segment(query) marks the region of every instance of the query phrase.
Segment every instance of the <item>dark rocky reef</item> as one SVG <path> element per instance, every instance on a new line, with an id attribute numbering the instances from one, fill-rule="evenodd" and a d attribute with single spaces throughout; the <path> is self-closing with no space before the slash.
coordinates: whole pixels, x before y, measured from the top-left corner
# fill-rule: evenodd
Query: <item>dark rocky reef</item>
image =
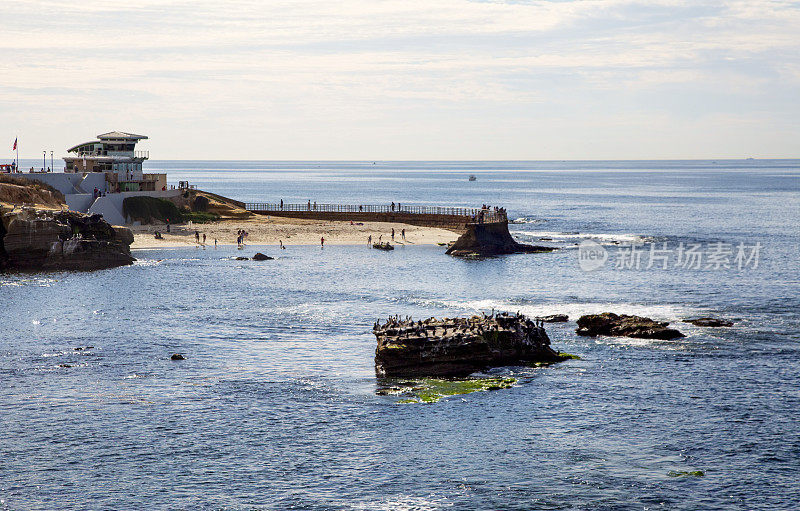
<path id="1" fill-rule="evenodd" d="M 447 249 L 446 254 L 457 256 L 492 256 L 517 253 L 528 253 L 551 252 L 555 248 L 542 246 L 536 246 L 518 243 L 509 233 L 507 221 L 488 223 L 473 223 L 467 224 L 467 230 Z"/>
<path id="2" fill-rule="evenodd" d="M 103 269 L 132 264 L 135 260 L 130 253 L 130 244 L 134 241 L 130 229 L 110 225 L 99 215 L 89 215 L 68 211 L 57 211 L 25 207 L 4 212 L 0 217 L 0 269 L 30 271 L 85 270 Z"/>
<path id="3" fill-rule="evenodd" d="M 257 261 L 261 261 L 272 260 L 275 258 L 266 255 L 262 253 L 258 252 L 253 256 L 252 260 Z"/>
<path id="4" fill-rule="evenodd" d="M 694 318 L 684 319 L 683 322 L 692 324 L 696 326 L 705 327 L 732 327 L 734 323 L 731 321 L 722 319 L 707 317 L 703 317 L 699 318 Z"/>
<path id="5" fill-rule="evenodd" d="M 407 319 L 390 318 L 386 323 L 375 323 L 373 331 L 377 339 L 375 360 L 376 374 L 380 377 L 463 376 L 488 367 L 544 362 L 558 362 L 572 357 L 559 354 L 550 347 L 550 340 L 541 325 L 522 315 L 512 315 L 502 313 L 491 316 L 475 316 L 468 318 L 429 319 L 418 321 Z"/>
<path id="6" fill-rule="evenodd" d="M 601 314 L 585 315 L 578 319 L 576 334 L 584 336 L 596 336 L 600 335 L 667 340 L 685 336 L 675 329 L 667 328 L 669 322 L 658 322 L 646 317 L 627 315 L 620 315 L 607 312 Z"/>

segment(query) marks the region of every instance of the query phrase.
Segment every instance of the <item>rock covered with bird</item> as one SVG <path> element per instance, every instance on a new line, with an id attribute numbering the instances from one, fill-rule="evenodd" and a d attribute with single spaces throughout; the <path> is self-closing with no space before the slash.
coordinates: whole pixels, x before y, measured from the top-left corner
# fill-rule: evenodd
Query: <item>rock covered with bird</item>
<path id="1" fill-rule="evenodd" d="M 556 362 L 570 358 L 550 348 L 550 340 L 539 319 L 533 320 L 521 314 L 497 313 L 490 314 L 477 315 L 467 318 L 430 318 L 416 321 L 409 317 L 401 318 L 394 315 L 382 323 L 378 321 L 372 327 L 377 339 L 375 360 L 376 374 L 380 377 L 402 376 L 406 377 L 425 376 L 462 376 L 490 367 Z"/>

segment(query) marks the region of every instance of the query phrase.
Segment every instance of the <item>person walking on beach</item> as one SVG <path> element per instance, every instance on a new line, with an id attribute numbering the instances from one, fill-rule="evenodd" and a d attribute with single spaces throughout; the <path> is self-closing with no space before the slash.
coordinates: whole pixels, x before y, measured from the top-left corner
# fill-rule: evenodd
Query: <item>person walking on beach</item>
<path id="1" fill-rule="evenodd" d="M 199 231 L 195 231 L 196 244 L 197 242 L 199 245 L 200 240 Z"/>
<path id="2" fill-rule="evenodd" d="M 215 250 L 217 247 L 217 240 L 215 237 L 214 242 Z"/>
<path id="3" fill-rule="evenodd" d="M 285 247 L 282 242 L 282 240 L 279 240 L 279 245 L 281 250 L 285 249 Z"/>
<path id="4" fill-rule="evenodd" d="M 166 232 L 170 233 L 170 223 L 169 218 L 166 218 Z"/>
<path id="5" fill-rule="evenodd" d="M 404 227 L 401 231 L 401 237 L 404 242 L 406 238 L 405 237 L 405 231 Z"/>
<path id="6" fill-rule="evenodd" d="M 202 236 L 203 245 L 207 244 L 206 243 L 206 235 L 204 232 Z"/>
<path id="7" fill-rule="evenodd" d="M 391 233 L 391 238 L 393 242 L 395 238 L 395 230 L 396 229 L 392 228 Z"/>
<path id="8" fill-rule="evenodd" d="M 368 238 L 367 245 L 370 246 L 372 245 L 372 235 L 369 235 Z"/>
<path id="9" fill-rule="evenodd" d="M 324 248 L 324 244 L 325 240 L 324 237 L 321 237 L 321 247 Z"/>

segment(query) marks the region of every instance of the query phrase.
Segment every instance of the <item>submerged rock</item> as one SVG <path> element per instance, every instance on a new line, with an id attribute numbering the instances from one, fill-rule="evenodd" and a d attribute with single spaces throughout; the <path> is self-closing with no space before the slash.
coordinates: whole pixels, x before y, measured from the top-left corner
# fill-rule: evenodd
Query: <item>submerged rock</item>
<path id="1" fill-rule="evenodd" d="M 693 471 L 669 471 L 667 474 L 668 477 L 701 477 L 705 476 L 704 471 L 698 470 Z"/>
<path id="2" fill-rule="evenodd" d="M 245 261 L 250 259 L 247 257 L 242 256 L 238 256 L 233 259 L 239 261 Z"/>
<path id="3" fill-rule="evenodd" d="M 717 318 L 705 317 L 700 318 L 684 319 L 683 322 L 692 324 L 696 326 L 705 327 L 731 327 L 734 323 L 731 321 Z"/>
<path id="4" fill-rule="evenodd" d="M 586 336 L 595 336 L 599 335 L 668 340 L 669 339 L 684 337 L 683 333 L 671 328 L 667 328 L 669 322 L 658 322 L 646 317 L 622 315 L 607 312 L 601 314 L 585 315 L 578 319 L 576 334 Z"/>
<path id="5" fill-rule="evenodd" d="M 519 243 L 513 239 L 508 230 L 508 221 L 489 223 L 473 223 L 467 224 L 467 231 L 454 242 L 445 253 L 454 256 L 467 256 L 471 257 L 480 256 L 491 256 L 518 253 L 529 253 L 550 252 L 556 249 L 551 247 L 527 245 Z"/>
<path id="6" fill-rule="evenodd" d="M 377 339 L 375 362 L 377 376 L 463 376 L 488 367 L 543 362 L 557 362 L 567 358 L 550 348 L 550 341 L 542 326 L 522 315 L 502 314 L 484 317 L 431 319 L 418 321 L 390 318 L 385 324 L 375 323 L 373 331 Z"/>
<path id="7" fill-rule="evenodd" d="M 173 353 L 170 358 L 174 361 L 185 360 L 185 358 L 182 354 L 178 353 Z"/>
<path id="8" fill-rule="evenodd" d="M 539 319 L 544 322 L 547 323 L 568 322 L 568 316 L 564 314 L 553 314 L 555 315 L 550 315 L 538 318 Z"/>
<path id="9" fill-rule="evenodd" d="M 274 258 L 259 252 L 255 254 L 252 258 L 252 260 L 257 261 L 273 260 Z"/>
<path id="10" fill-rule="evenodd" d="M 75 212 L 26 208 L 3 213 L 0 218 L 0 269 L 33 271 L 46 270 L 94 270 L 132 264 L 135 260 L 130 253 L 130 244 L 134 241 L 130 229 L 110 225 L 99 215 L 86 215 Z"/>

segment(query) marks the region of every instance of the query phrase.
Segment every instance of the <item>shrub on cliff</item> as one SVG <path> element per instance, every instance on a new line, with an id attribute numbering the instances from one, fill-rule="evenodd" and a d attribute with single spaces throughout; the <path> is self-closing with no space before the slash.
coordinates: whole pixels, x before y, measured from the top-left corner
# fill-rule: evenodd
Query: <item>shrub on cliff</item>
<path id="1" fill-rule="evenodd" d="M 196 211 L 192 211 L 187 208 L 179 208 L 171 201 L 155 197 L 142 196 L 126 197 L 123 202 L 123 211 L 125 216 L 130 218 L 135 221 L 139 221 L 144 224 L 148 224 L 154 221 L 165 222 L 168 218 L 171 223 L 178 223 L 190 221 L 197 223 L 205 223 L 215 221 L 219 219 L 219 215 L 212 213 Z"/>
<path id="2" fill-rule="evenodd" d="M 182 220 L 186 222 L 187 221 L 191 221 L 195 223 L 204 223 L 213 222 L 219 220 L 219 215 L 212 213 L 186 210 L 182 210 Z"/>
<path id="3" fill-rule="evenodd" d="M 206 196 L 198 195 L 194 200 L 192 210 L 196 212 L 207 212 L 210 201 Z"/>
<path id="4" fill-rule="evenodd" d="M 163 222 L 169 219 L 170 222 L 177 223 L 183 221 L 183 215 L 176 205 L 171 201 L 155 197 L 142 196 L 126 197 L 123 202 L 123 212 L 125 216 L 130 218 L 135 221 L 139 221 L 144 224 L 152 223 L 154 220 Z"/>

